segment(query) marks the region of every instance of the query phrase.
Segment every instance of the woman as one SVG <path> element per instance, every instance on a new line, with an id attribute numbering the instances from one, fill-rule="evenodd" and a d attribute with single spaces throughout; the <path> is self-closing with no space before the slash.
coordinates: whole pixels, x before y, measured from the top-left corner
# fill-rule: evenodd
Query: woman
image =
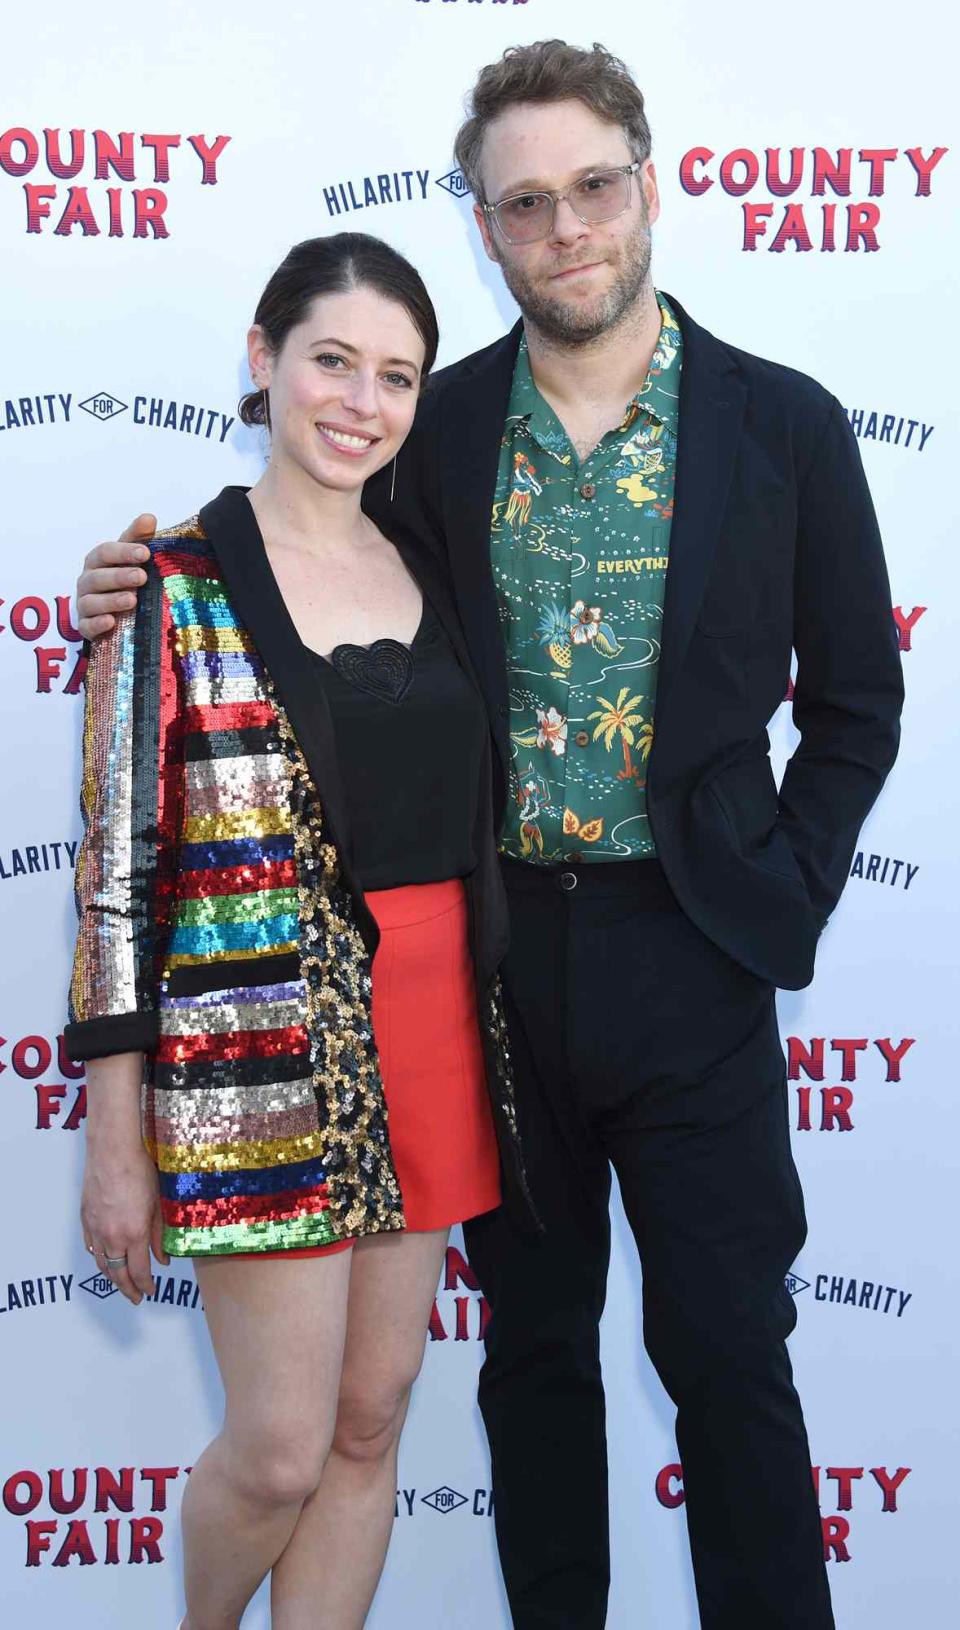
<path id="1" fill-rule="evenodd" d="M 397 1444 L 426 1331 L 449 1225 L 499 1203 L 501 1170 L 510 1192 L 524 1193 L 494 980 L 505 930 L 490 812 L 490 749 L 484 711 L 442 582 L 382 534 L 360 509 L 363 481 L 396 461 L 438 346 L 435 313 L 417 272 L 383 242 L 344 233 L 297 245 L 268 283 L 247 340 L 255 392 L 240 405 L 245 423 L 265 422 L 272 436 L 268 469 L 251 492 L 229 487 L 194 519 L 157 537 L 139 606 L 95 647 L 88 676 L 83 795 L 87 830 L 77 870 L 80 923 L 67 1041 L 72 1057 L 89 1060 L 87 1156 L 81 1214 L 88 1248 L 131 1301 L 150 1291 L 149 1252 L 193 1256 L 226 1397 L 224 1427 L 193 1468 L 183 1503 L 188 1630 L 231 1628 L 270 1569 L 275 1630 L 312 1630 L 321 1599 L 325 1630 L 362 1626 L 378 1580 L 393 1520 Z"/>

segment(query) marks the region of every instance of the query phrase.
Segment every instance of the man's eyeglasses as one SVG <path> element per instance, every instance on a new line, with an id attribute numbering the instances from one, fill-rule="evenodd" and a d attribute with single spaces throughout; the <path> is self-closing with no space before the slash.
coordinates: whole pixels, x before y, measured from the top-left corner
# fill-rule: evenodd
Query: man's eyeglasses
<path id="1" fill-rule="evenodd" d="M 507 197 L 494 204 L 481 205 L 488 218 L 492 216 L 504 240 L 511 245 L 529 244 L 547 238 L 553 229 L 557 204 L 565 198 L 579 220 L 585 224 L 593 224 L 612 219 L 625 212 L 630 205 L 632 177 L 643 167 L 639 160 L 629 165 L 594 172 L 582 178 L 563 191 L 530 191 Z"/>

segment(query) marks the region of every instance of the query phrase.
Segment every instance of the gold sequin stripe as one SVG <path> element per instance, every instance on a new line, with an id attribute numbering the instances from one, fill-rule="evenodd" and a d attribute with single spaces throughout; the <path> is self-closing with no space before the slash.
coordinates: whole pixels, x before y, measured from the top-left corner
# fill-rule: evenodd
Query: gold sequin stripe
<path id="1" fill-rule="evenodd" d="M 307 1026 L 324 1149 L 323 1161 L 332 1218 L 340 1235 L 353 1236 L 401 1229 L 405 1226 L 400 1189 L 389 1144 L 386 1106 L 371 1023 L 370 959 L 353 918 L 348 894 L 339 881 L 339 854 L 326 838 L 321 803 L 290 723 L 267 681 L 282 748 L 291 771 L 291 798 L 300 905 L 300 967 L 307 986 Z"/>

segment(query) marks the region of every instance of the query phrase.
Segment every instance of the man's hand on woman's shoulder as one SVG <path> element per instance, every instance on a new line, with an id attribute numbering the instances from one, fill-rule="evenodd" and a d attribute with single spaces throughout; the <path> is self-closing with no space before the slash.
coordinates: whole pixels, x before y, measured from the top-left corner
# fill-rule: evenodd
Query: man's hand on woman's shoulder
<path id="1" fill-rule="evenodd" d="M 136 602 L 136 591 L 147 581 L 143 565 L 150 557 L 145 544 L 156 532 L 156 516 L 146 513 L 138 516 L 123 532 L 119 540 L 100 543 L 86 556 L 83 573 L 77 581 L 76 596 L 79 631 L 84 638 L 93 640 L 114 628 L 117 613 L 132 609 Z"/>

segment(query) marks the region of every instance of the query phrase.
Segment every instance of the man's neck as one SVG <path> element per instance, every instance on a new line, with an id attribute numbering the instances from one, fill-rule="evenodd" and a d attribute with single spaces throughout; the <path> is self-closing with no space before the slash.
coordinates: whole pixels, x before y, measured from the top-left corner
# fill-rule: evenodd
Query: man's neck
<path id="1" fill-rule="evenodd" d="M 525 318 L 525 331 L 532 375 L 537 388 L 563 421 L 565 414 L 575 415 L 586 404 L 624 406 L 640 388 L 645 380 L 660 332 L 661 316 L 652 282 L 648 282 L 635 304 L 614 327 L 586 344 L 574 345 L 564 344 L 544 335 Z"/>

